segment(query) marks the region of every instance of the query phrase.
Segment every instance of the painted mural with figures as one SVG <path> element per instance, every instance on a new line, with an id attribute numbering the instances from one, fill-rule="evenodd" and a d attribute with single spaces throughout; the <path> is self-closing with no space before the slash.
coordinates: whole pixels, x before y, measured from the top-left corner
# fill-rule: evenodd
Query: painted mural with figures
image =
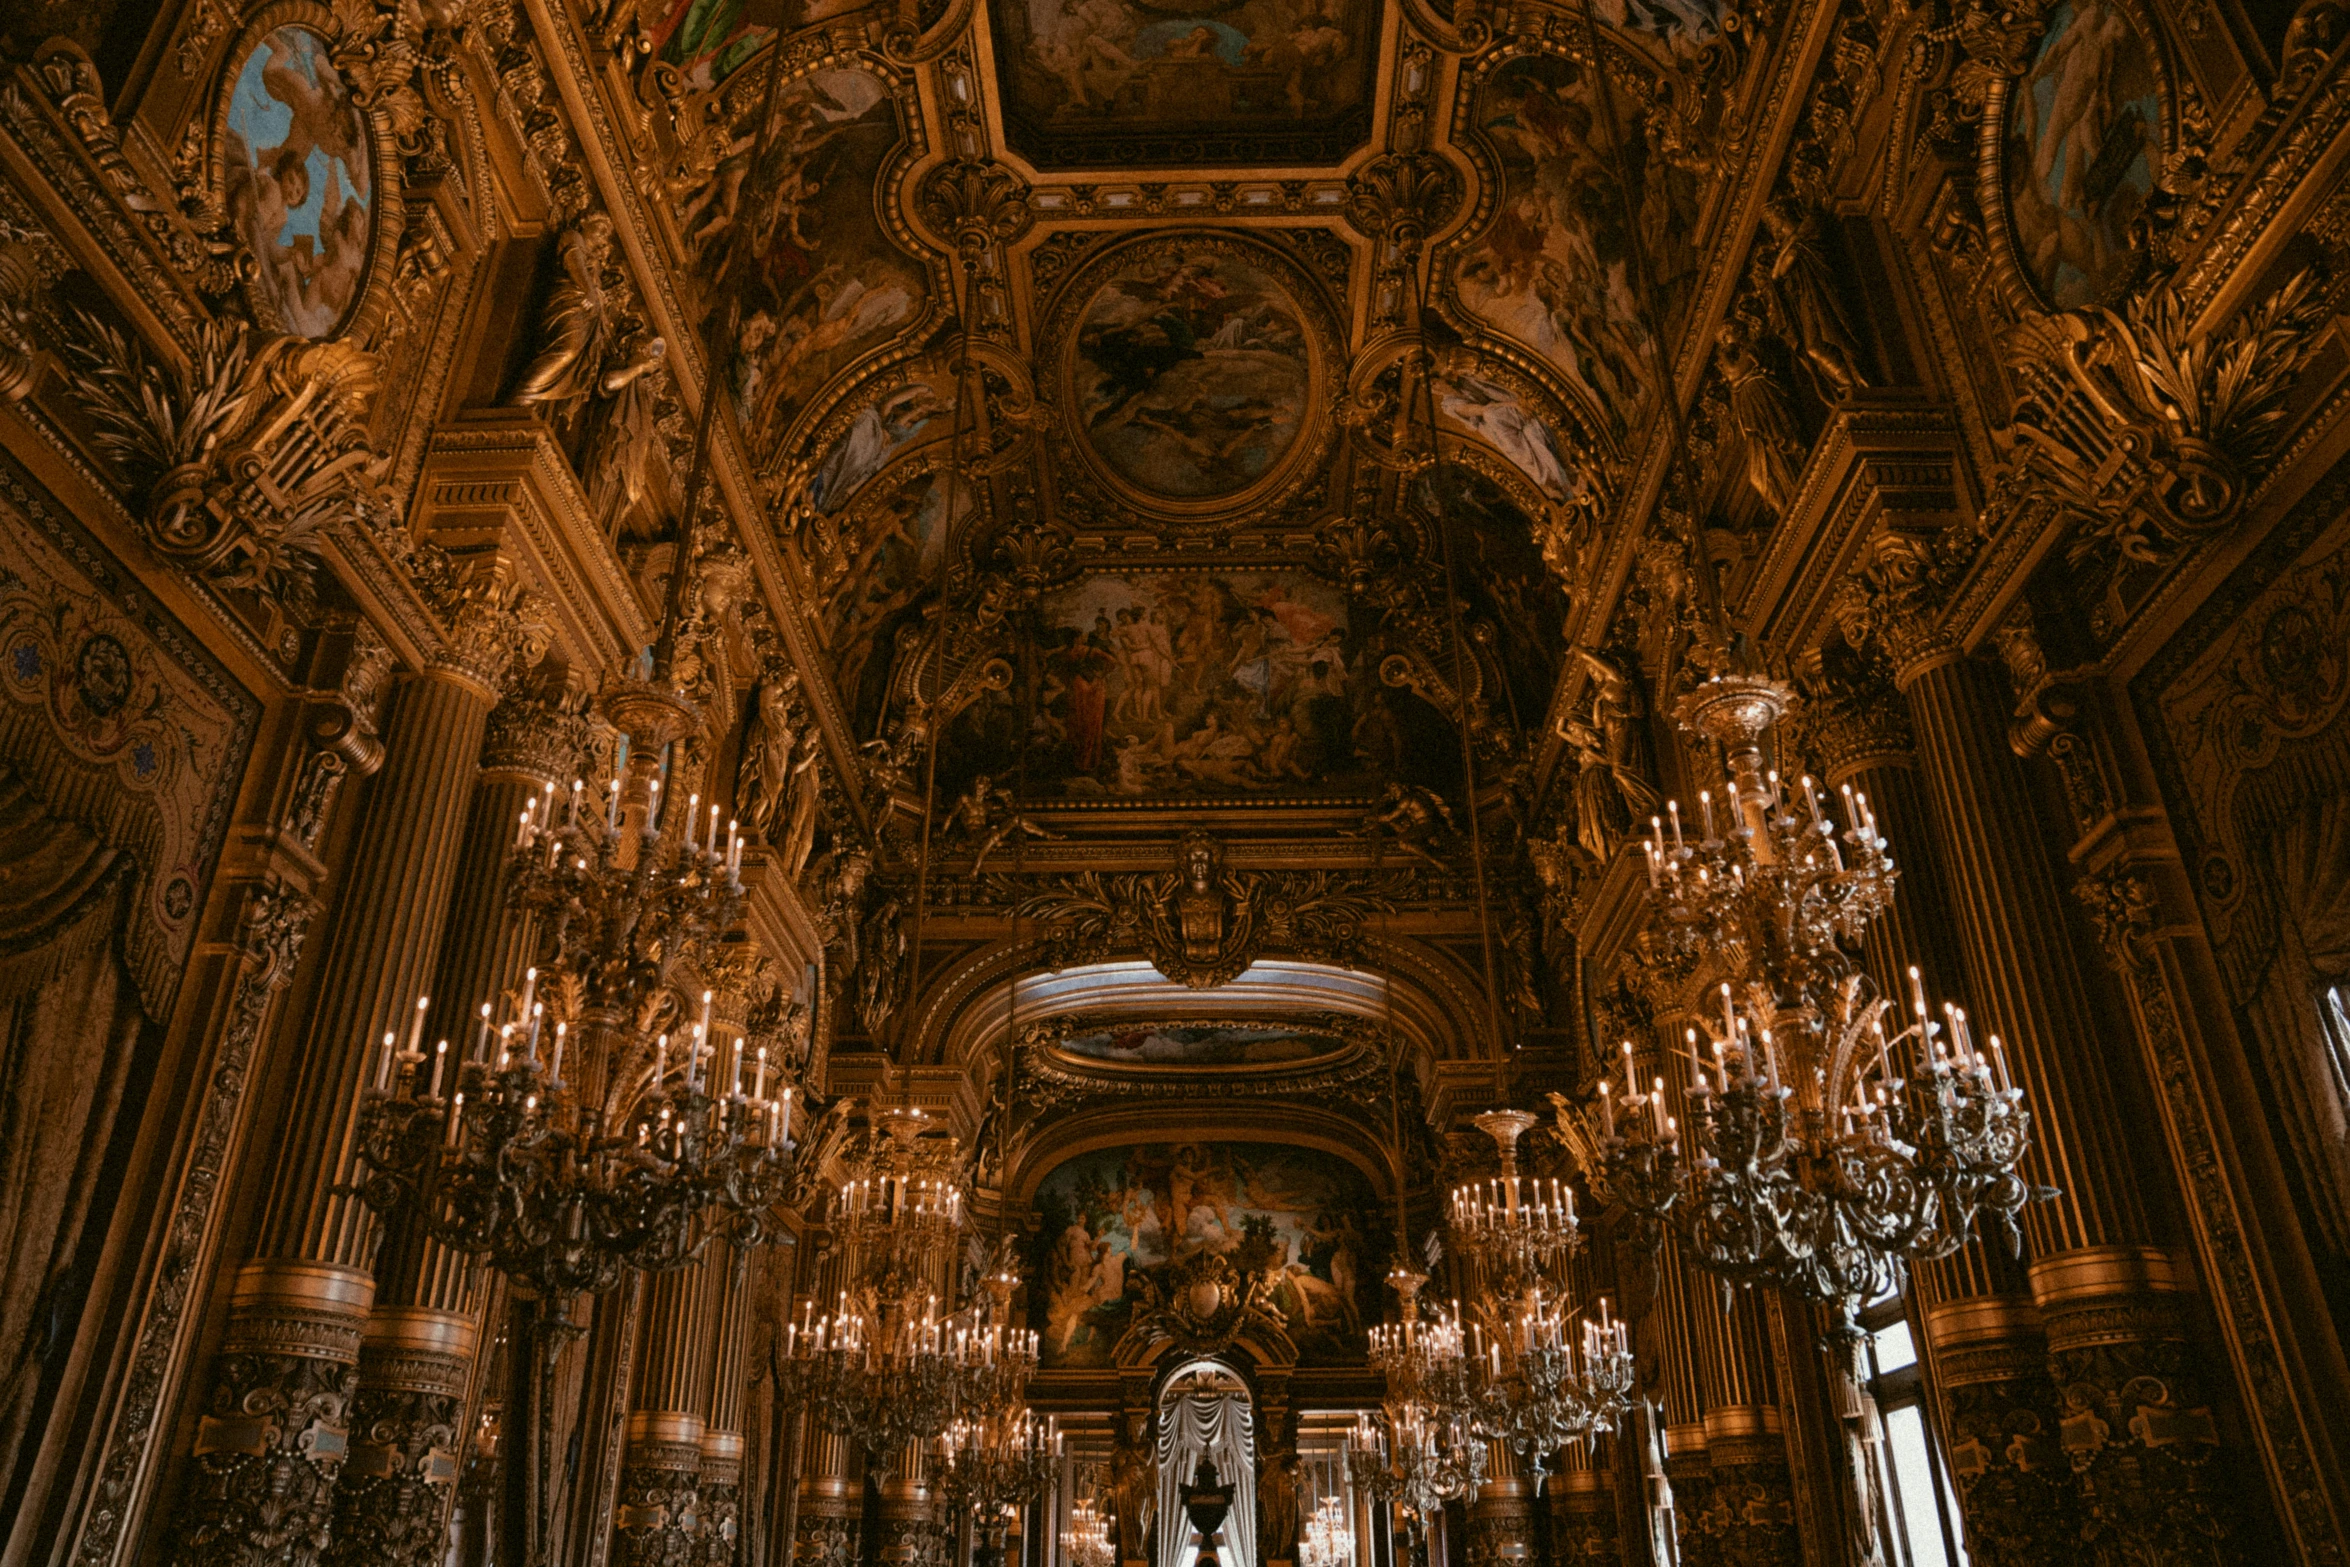
<path id="1" fill-rule="evenodd" d="M 928 309 L 927 271 L 889 237 L 874 202 L 874 183 L 905 135 L 897 103 L 881 77 L 856 69 L 823 69 L 785 83 L 778 91 L 772 130 L 758 170 L 749 167 L 757 145 L 756 110 L 738 123 L 716 174 L 679 209 L 677 220 L 704 294 L 704 332 L 721 332 L 732 320 L 730 382 L 739 415 L 758 460 L 769 462 L 815 390 L 865 354 L 913 326 Z"/>
<path id="2" fill-rule="evenodd" d="M 1335 160 L 1366 134 L 1379 46 L 1380 7 L 1368 0 L 1212 0 L 1187 5 L 1148 0 L 995 0 L 991 13 L 1007 123 L 1014 145 L 1052 164 L 1087 152 L 1123 163 Z"/>
<path id="3" fill-rule="evenodd" d="M 1642 281 L 1662 292 L 1668 320 L 1677 308 L 1697 265 L 1690 236 L 1697 231 L 1701 190 L 1696 177 L 1654 156 L 1627 107 L 1602 104 L 1592 72 L 1575 62 L 1541 54 L 1514 58 L 1495 71 L 1473 100 L 1473 122 L 1497 162 L 1501 188 L 1494 217 L 1458 260 L 1454 281 L 1459 301 L 1471 314 L 1534 351 L 1582 397 L 1602 428 L 1621 436 L 1631 429 L 1654 385 L 1654 368 L 1637 296 Z M 1626 132 L 1621 147 L 1610 141 L 1610 119 Z"/>
<path id="4" fill-rule="evenodd" d="M 334 335 L 359 297 L 374 247 L 373 129 L 319 35 L 303 26 L 285 25 L 265 33 L 237 69 L 228 100 L 224 145 L 227 207 L 254 260 L 251 288 L 258 312 L 294 335 L 318 340 Z"/>
<path id="5" fill-rule="evenodd" d="M 1123 1023 L 1069 1032 L 1054 1042 L 1054 1047 L 1067 1054 L 1104 1064 L 1182 1067 L 1288 1065 L 1331 1054 L 1343 1047 L 1343 1038 L 1291 1025 L 1215 1023 Z"/>
<path id="6" fill-rule="evenodd" d="M 1094 575 L 1044 598 L 1032 726 L 1022 735 L 1023 698 L 1017 689 L 986 695 L 952 724 L 940 763 L 940 788 L 957 788 L 975 772 L 1015 780 L 1028 795 L 1066 798 L 1375 794 L 1374 778 L 1399 776 L 1444 790 L 1458 784 L 1457 750 L 1443 716 L 1413 695 L 1381 685 L 1377 668 L 1386 644 L 1371 616 L 1358 622 L 1343 591 L 1302 570 L 1267 569 L 1214 572 L 1157 570 Z"/>
<path id="7" fill-rule="evenodd" d="M 824 574 L 826 642 L 834 652 L 837 686 L 862 736 L 872 736 L 879 721 L 898 630 L 915 622 L 936 585 L 938 568 L 955 526 L 969 516 L 975 503 L 969 484 L 950 484 L 944 474 L 930 473 L 888 483 L 855 513 L 854 526 L 842 531 L 839 556 Z"/>
<path id="8" fill-rule="evenodd" d="M 2128 283 L 2138 262 L 2130 234 L 2151 195 L 2162 142 L 2162 100 L 2143 39 L 2115 0 L 2066 0 L 2052 11 L 2049 25 L 2025 77 L 2016 85 L 2007 146 L 2007 174 L 2018 264 L 2051 304 L 2063 310 L 2105 303 Z"/>
<path id="9" fill-rule="evenodd" d="M 1333 1155 L 1282 1144 L 1191 1142 L 1101 1149 L 1054 1168 L 1037 1191 L 1041 1255 L 1031 1276 L 1044 1366 L 1074 1368 L 1106 1366 L 1141 1294 L 1135 1274 L 1207 1252 L 1233 1253 L 1251 1220 L 1270 1224 L 1274 1243 L 1276 1283 L 1270 1294 L 1305 1362 L 1360 1361 L 1363 1325 L 1378 1316 L 1377 1289 L 1385 1261 L 1376 1198 L 1361 1171 Z"/>
<path id="10" fill-rule="evenodd" d="M 1104 278 L 1083 310 L 1071 350 L 1071 407 L 1087 446 L 1119 480 L 1149 496 L 1184 501 L 1215 499 L 1246 490 L 1267 474 L 1298 440 L 1309 394 L 1313 362 L 1299 308 L 1286 287 L 1248 253 L 1231 246 L 1202 241 L 1199 245 L 1150 248 Z"/>

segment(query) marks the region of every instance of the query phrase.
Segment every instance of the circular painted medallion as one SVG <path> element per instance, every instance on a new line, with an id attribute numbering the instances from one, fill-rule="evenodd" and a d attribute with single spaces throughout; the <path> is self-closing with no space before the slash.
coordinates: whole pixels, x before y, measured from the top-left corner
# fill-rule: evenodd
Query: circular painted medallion
<path id="1" fill-rule="evenodd" d="M 1319 318 L 1282 262 L 1259 246 L 1222 235 L 1177 235 L 1123 248 L 1073 290 L 1074 306 L 1057 313 L 1064 324 L 1064 389 L 1071 433 L 1104 474 L 1142 500 L 1172 503 L 1177 509 L 1213 508 L 1280 478 L 1314 424 L 1319 352 L 1311 323 Z"/>
<path id="2" fill-rule="evenodd" d="M 2018 267 L 2051 306 L 2068 310 L 2107 302 L 2127 285 L 2139 264 L 2131 234 L 2154 192 L 2155 174 L 2164 157 L 2163 98 L 2153 59 L 2119 0 L 2058 0 L 2029 69 L 2014 86 L 2004 154 L 2012 242 Z"/>
<path id="3" fill-rule="evenodd" d="M 237 66 L 228 97 L 223 138 L 226 200 L 233 224 L 250 249 L 255 270 L 249 287 L 258 315 L 292 335 L 313 339 L 330 338 L 345 325 L 363 294 L 376 245 L 375 128 L 332 59 L 326 39 L 305 26 L 287 23 L 263 33 Z"/>

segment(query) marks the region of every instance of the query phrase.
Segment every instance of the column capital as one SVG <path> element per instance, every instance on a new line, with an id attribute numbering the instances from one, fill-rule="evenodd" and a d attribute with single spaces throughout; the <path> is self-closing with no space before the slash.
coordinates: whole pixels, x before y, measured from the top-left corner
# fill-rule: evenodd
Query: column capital
<path id="1" fill-rule="evenodd" d="M 1793 716 L 1794 725 L 1812 762 L 1831 786 L 1845 782 L 1855 772 L 1869 765 L 1912 765 L 1916 736 L 1887 660 L 1839 646 L 1817 652 L 1798 682 L 1804 700 Z"/>
<path id="2" fill-rule="evenodd" d="M 1962 571 L 1957 552 L 1943 536 L 1885 530 L 1864 545 L 1832 612 L 1848 644 L 1856 649 L 1880 653 L 1890 665 L 1896 682 L 1905 689 L 1926 668 L 1961 654 L 1960 644 L 1940 620 Z"/>
<path id="3" fill-rule="evenodd" d="M 560 698 L 535 698 L 517 692 L 509 694 L 490 711 L 481 756 L 482 771 L 518 774 L 538 784 L 552 783 L 560 787 L 578 774 L 590 744 L 592 721 Z"/>

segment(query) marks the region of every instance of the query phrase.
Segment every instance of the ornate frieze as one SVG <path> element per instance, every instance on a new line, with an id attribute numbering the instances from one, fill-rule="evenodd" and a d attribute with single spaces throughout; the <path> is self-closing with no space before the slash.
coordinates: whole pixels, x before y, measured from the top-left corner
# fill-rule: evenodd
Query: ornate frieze
<path id="1" fill-rule="evenodd" d="M 1406 895 L 1411 877 L 1389 873 L 1349 879 L 1329 873 L 1225 870 L 1223 846 L 1203 831 L 1188 835 L 1176 850 L 1176 868 L 1158 873 L 1084 873 L 1060 877 L 1049 890 L 1031 894 L 1016 906 L 1018 915 L 1052 924 L 1047 963 L 1056 971 L 1120 953 L 1142 952 L 1167 978 L 1194 988 L 1215 988 L 1238 976 L 1260 955 L 1300 956 L 1341 964 L 1356 961 L 1367 917 L 1393 909 L 1395 898 Z"/>

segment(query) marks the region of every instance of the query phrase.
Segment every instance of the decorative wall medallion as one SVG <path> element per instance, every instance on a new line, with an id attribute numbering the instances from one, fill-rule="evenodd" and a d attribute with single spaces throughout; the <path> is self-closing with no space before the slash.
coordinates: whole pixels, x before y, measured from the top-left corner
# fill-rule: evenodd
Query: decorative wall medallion
<path id="1" fill-rule="evenodd" d="M 1326 354 L 1336 334 L 1318 293 L 1284 258 L 1266 246 L 1225 233 L 1156 236 L 1108 251 L 1076 277 L 1060 298 L 1041 341 L 1059 345 L 1059 398 L 1065 434 L 1085 463 L 1126 503 L 1155 516 L 1224 516 L 1265 500 L 1317 449 L 1327 391 Z"/>
<path id="2" fill-rule="evenodd" d="M 1041 167 L 1082 167 L 1336 164 L 1369 136 L 1384 8 L 1368 0 L 1202 0 L 1192 5 L 1145 0 L 993 0 L 990 16 L 1008 142 Z"/>
<path id="3" fill-rule="evenodd" d="M 2072 309 L 2107 303 L 2130 281 L 2138 263 L 2131 233 L 2154 191 L 2167 137 L 2163 77 L 2138 25 L 2116 0 L 2064 0 L 2051 11 L 2049 24 L 2024 74 L 2009 85 L 2002 142 L 1985 152 L 1986 171 L 1996 168 L 2004 190 L 1983 206 L 2005 216 L 2003 239 L 2017 273 L 2047 308 Z"/>
<path id="4" fill-rule="evenodd" d="M 233 58 L 233 75 L 226 84 L 218 143 L 225 202 L 234 228 L 251 252 L 253 268 L 246 292 L 255 316 L 266 327 L 314 340 L 333 337 L 351 325 L 389 235 L 379 220 L 387 168 L 395 179 L 397 167 L 372 115 L 355 100 L 327 35 L 295 21 L 267 27 Z"/>

